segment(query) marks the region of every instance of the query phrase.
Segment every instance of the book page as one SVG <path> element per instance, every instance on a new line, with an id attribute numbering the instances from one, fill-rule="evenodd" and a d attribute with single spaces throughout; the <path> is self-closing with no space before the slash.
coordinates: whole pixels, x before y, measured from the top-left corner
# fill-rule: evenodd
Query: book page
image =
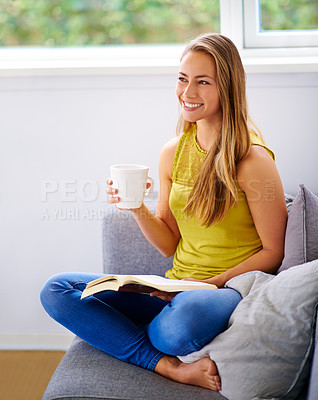
<path id="1" fill-rule="evenodd" d="M 164 290 L 170 290 L 175 288 L 175 291 L 189 290 L 193 288 L 206 288 L 208 289 L 217 288 L 217 286 L 206 283 L 195 281 L 178 280 L 166 278 L 160 276 L 152 275 L 137 275 L 133 276 L 127 276 L 124 283 L 134 283 L 132 282 L 142 283 L 148 286 L 150 286 Z"/>
<path id="2" fill-rule="evenodd" d="M 110 281 L 120 281 L 121 279 L 121 277 L 125 277 L 127 275 L 117 275 L 113 274 L 115 275 L 106 275 L 92 281 L 87 284 L 86 288 L 92 287 L 103 282 Z"/>
<path id="3" fill-rule="evenodd" d="M 159 284 L 167 280 L 166 278 L 160 276 L 154 275 L 131 275 L 115 274 L 111 274 L 113 275 L 108 275 L 102 276 L 102 277 L 92 281 L 87 284 L 87 287 L 90 287 L 94 286 L 103 282 L 115 280 L 118 281 L 119 285 L 121 286 L 125 284 L 130 283 L 140 282 L 142 281 L 148 284 L 151 283 L 155 284 Z"/>
<path id="4" fill-rule="evenodd" d="M 154 290 L 157 290 L 169 292 L 178 292 L 199 289 L 217 289 L 217 286 L 201 282 L 195 281 L 178 280 L 170 279 L 155 275 L 106 275 L 88 283 L 82 295 L 83 298 L 95 293 L 106 290 L 135 291 L 133 292 L 149 293 Z M 144 289 L 141 287 L 144 286 Z"/>

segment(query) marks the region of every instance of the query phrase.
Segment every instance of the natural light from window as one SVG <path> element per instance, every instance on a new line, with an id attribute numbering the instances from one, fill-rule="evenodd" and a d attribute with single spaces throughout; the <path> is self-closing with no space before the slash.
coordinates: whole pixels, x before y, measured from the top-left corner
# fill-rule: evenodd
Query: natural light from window
<path id="1" fill-rule="evenodd" d="M 244 42 L 245 48 L 293 48 L 318 47 L 318 0 L 244 0 Z"/>
<path id="2" fill-rule="evenodd" d="M 318 0 L 260 0 L 260 11 L 261 31 L 278 30 L 307 30 L 318 29 Z"/>
<path id="3" fill-rule="evenodd" d="M 0 76 L 68 74 L 152 74 L 175 73 L 184 45 L 192 38 L 203 32 L 220 32 L 233 40 L 241 54 L 247 72 L 318 72 L 318 0 L 48 0 L 0 0 Z"/>
<path id="4" fill-rule="evenodd" d="M 203 32 L 211 31 L 220 32 L 220 7 L 219 0 L 93 0 L 0 0 L 0 47 L 22 47 L 26 46 L 39 47 L 69 47 L 144 44 L 160 44 L 183 43 Z"/>

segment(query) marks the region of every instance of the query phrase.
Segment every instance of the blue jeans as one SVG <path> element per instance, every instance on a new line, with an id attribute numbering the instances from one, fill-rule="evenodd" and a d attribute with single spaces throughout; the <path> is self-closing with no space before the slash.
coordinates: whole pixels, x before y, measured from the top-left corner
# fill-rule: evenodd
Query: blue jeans
<path id="1" fill-rule="evenodd" d="M 75 334 L 93 346 L 121 360 L 152 370 L 164 355 L 185 355 L 198 350 L 227 328 L 228 320 L 241 298 L 240 294 L 233 289 L 205 290 L 194 290 L 177 294 L 170 302 L 145 294 L 109 291 L 102 292 L 81 300 L 81 294 L 88 282 L 98 278 L 103 275 L 83 273 L 62 273 L 54 276 L 46 283 L 41 292 L 41 301 L 44 308 L 51 317 Z"/>

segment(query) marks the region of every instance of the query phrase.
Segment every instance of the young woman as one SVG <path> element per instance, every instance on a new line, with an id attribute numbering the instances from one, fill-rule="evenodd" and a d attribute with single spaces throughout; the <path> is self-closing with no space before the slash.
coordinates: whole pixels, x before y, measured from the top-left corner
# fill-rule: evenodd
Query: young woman
<path id="1" fill-rule="evenodd" d="M 41 298 L 43 306 L 53 318 L 92 345 L 122 360 L 154 371 L 173 380 L 220 391 L 221 383 L 215 363 L 207 357 L 191 364 L 184 364 L 175 356 L 188 354 L 201 348 L 226 329 L 229 317 L 241 299 L 237 291 L 223 287 L 230 278 L 252 270 L 274 273 L 282 261 L 287 213 L 282 185 L 273 159 L 273 155 L 253 129 L 248 116 L 245 88 L 245 74 L 238 51 L 229 39 L 219 34 L 207 34 L 198 37 L 189 44 L 182 55 L 176 91 L 182 111 L 180 125 L 182 134 L 169 142 L 162 150 L 159 165 L 160 190 L 156 215 L 152 214 L 144 204 L 138 209 L 131 210 L 145 237 L 165 256 L 174 255 L 173 267 L 165 274 L 170 279 L 195 279 L 217 285 L 220 289 L 208 291 L 201 290 L 172 294 L 157 291 L 151 295 L 117 292 L 104 292 L 80 301 L 81 293 L 87 283 L 100 275 L 79 273 L 61 274 L 50 279 L 42 289 Z M 115 205 L 120 200 L 109 179 L 107 193 L 111 195 L 109 201 Z"/>

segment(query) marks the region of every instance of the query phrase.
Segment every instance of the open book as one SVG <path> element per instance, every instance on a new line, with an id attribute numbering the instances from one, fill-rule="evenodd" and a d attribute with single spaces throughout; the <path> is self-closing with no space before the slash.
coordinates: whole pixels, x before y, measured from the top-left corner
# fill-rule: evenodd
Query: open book
<path id="1" fill-rule="evenodd" d="M 106 275 L 88 283 L 82 294 L 81 299 L 82 299 L 99 292 L 108 290 L 132 292 L 147 293 L 157 290 L 168 292 L 179 292 L 197 289 L 217 289 L 217 286 L 201 282 L 181 280 L 167 279 L 163 277 L 154 275 Z"/>

